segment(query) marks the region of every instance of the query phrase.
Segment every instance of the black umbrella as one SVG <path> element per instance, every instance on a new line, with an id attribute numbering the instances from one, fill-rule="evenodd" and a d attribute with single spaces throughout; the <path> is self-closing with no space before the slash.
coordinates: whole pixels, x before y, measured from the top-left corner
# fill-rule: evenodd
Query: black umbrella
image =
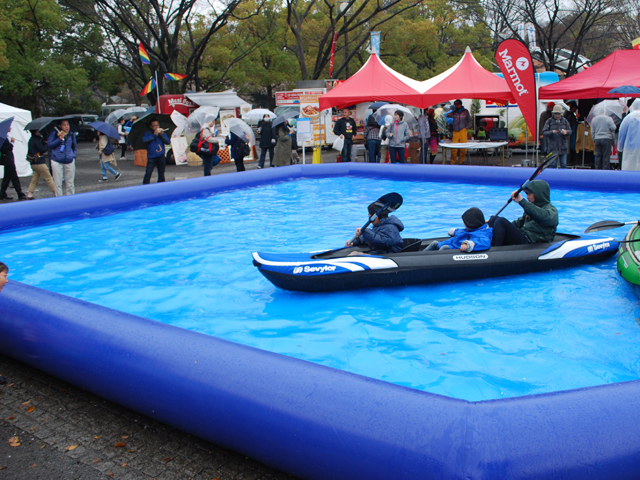
<path id="1" fill-rule="evenodd" d="M 276 126 L 285 122 L 289 119 L 295 117 L 299 116 L 301 114 L 297 111 L 289 111 L 275 118 L 272 123 L 272 127 L 275 128 Z"/>
<path id="2" fill-rule="evenodd" d="M 145 132 L 150 131 L 150 125 L 152 121 L 157 120 L 159 123 L 161 128 L 165 129 L 165 133 L 170 137 L 172 132 L 176 127 L 171 118 L 170 115 L 165 114 L 149 113 L 134 122 L 129 133 L 128 138 L 129 143 L 132 145 L 134 150 L 146 149 L 147 145 L 141 140 Z"/>
<path id="3" fill-rule="evenodd" d="M 66 120 L 70 123 L 71 131 L 76 132 L 78 131 L 78 118 L 70 115 L 69 116 L 57 117 L 40 117 L 30 122 L 25 126 L 24 130 L 32 131 L 39 130 L 45 139 L 51 129 L 58 125 L 61 120 Z"/>

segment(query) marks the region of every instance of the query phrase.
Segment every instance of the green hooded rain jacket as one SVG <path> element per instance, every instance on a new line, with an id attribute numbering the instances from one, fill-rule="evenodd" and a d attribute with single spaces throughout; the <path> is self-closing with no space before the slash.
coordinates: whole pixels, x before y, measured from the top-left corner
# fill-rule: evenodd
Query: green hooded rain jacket
<path id="1" fill-rule="evenodd" d="M 524 211 L 524 215 L 516 220 L 511 222 L 528 237 L 531 243 L 546 242 L 551 242 L 554 238 L 559 220 L 558 210 L 550 203 L 550 188 L 548 183 L 542 180 L 533 180 L 525 188 L 535 195 L 535 201 L 531 203 L 524 199 L 519 203 Z"/>

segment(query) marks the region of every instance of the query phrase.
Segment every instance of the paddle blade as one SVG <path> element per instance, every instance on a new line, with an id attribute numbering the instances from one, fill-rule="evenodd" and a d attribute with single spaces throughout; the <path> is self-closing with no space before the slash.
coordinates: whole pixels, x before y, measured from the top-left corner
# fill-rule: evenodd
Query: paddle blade
<path id="1" fill-rule="evenodd" d="M 626 225 L 635 224 L 638 222 L 629 222 L 625 223 L 614 221 L 607 220 L 605 221 L 601 221 L 594 224 L 590 226 L 586 229 L 584 233 L 589 233 L 594 232 L 611 229 L 619 228 Z"/>
<path id="2" fill-rule="evenodd" d="M 379 198 L 375 203 L 379 208 L 387 207 L 384 209 L 390 213 L 395 211 L 401 206 L 403 202 L 403 197 L 399 194 L 394 192 L 385 195 Z"/>

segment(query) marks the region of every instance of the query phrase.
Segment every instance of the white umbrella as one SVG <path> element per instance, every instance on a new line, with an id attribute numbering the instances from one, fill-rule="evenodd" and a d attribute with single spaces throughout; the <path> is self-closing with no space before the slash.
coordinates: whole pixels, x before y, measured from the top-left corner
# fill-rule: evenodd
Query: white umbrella
<path id="1" fill-rule="evenodd" d="M 250 126 L 241 119 L 234 118 L 230 118 L 225 120 L 225 122 L 230 132 L 234 133 L 244 141 L 251 145 L 255 145 L 255 136 Z"/>
<path id="2" fill-rule="evenodd" d="M 120 118 L 122 117 L 126 110 L 124 109 L 119 109 L 112 111 L 105 119 L 105 123 L 107 123 L 113 125 L 117 124 Z"/>
<path id="3" fill-rule="evenodd" d="M 268 115 L 270 119 L 276 118 L 276 114 L 267 109 L 254 109 L 242 115 L 243 120 L 244 119 L 254 118 L 256 117 L 261 119 L 266 115 Z"/>
<path id="4" fill-rule="evenodd" d="M 207 126 L 217 118 L 220 110 L 220 107 L 205 106 L 197 109 L 188 116 L 185 128 L 185 136 L 193 138 L 197 134 L 206 126 Z"/>
<path id="5" fill-rule="evenodd" d="M 408 108 L 401 105 L 395 104 L 387 104 L 382 106 L 373 114 L 375 119 L 379 125 L 383 125 L 385 122 L 385 117 L 388 115 L 394 116 L 392 115 L 398 110 L 404 113 L 403 121 L 404 120 L 410 128 L 414 128 L 417 123 L 417 121 L 412 111 Z"/>

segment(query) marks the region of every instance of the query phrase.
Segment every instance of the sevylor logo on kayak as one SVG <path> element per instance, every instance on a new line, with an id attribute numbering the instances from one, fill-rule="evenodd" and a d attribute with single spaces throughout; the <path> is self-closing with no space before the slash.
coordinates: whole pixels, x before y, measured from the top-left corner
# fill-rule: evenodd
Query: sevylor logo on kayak
<path id="1" fill-rule="evenodd" d="M 470 255 L 454 255 L 453 258 L 456 261 L 477 260 L 484 260 L 489 258 L 487 254 L 474 254 Z"/>
<path id="2" fill-rule="evenodd" d="M 588 249 L 587 249 L 589 253 L 592 253 L 596 251 L 608 248 L 610 248 L 610 243 L 606 242 L 604 243 L 588 246 Z"/>
<path id="3" fill-rule="evenodd" d="M 302 267 L 300 266 L 293 268 L 293 274 L 308 273 L 319 273 L 332 272 L 336 270 L 336 266 L 323 265 L 325 266 L 313 266 L 315 267 L 307 266 Z"/>

